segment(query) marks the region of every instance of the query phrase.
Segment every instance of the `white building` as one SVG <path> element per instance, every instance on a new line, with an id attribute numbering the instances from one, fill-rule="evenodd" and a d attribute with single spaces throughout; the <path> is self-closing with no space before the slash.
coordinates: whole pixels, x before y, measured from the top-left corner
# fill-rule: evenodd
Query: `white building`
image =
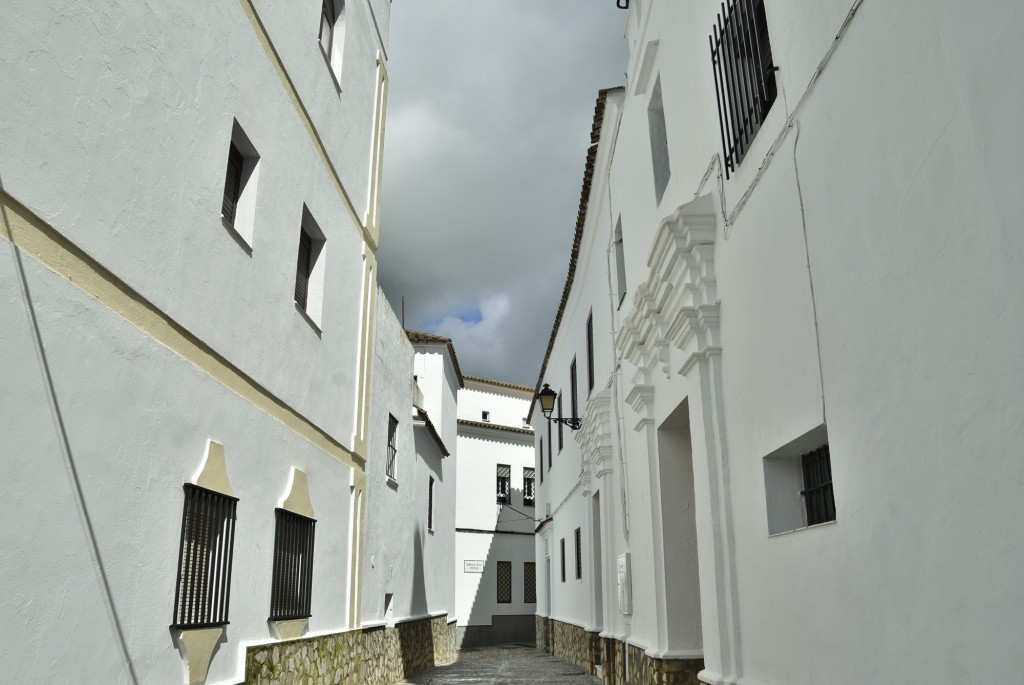
<path id="1" fill-rule="evenodd" d="M 364 676 L 372 674 L 375 683 L 395 683 L 424 668 L 455 660 L 455 527 L 456 473 L 454 452 L 457 415 L 453 406 L 461 385 L 456 360 L 446 347 L 422 343 L 424 334 L 405 331 L 382 293 L 378 293 L 370 429 L 370 457 L 367 467 L 367 522 L 363 546 L 362 625 L 367 639 L 392 643 L 393 649 L 380 651 L 382 658 L 364 666 Z"/>
<path id="2" fill-rule="evenodd" d="M 1012 295 L 1024 280 L 1020 167 L 1024 138 L 1017 123 L 1024 87 L 1008 75 L 1024 68 L 1024 16 L 1016 2 L 828 2 L 807 6 L 755 0 L 727 6 L 726 39 L 718 40 L 720 2 L 632 1 L 625 23 L 630 56 L 625 87 L 601 93 L 569 276 L 540 380 L 562 394 L 562 415 L 570 416 L 573 358 L 582 430 L 551 439 L 538 409 L 531 414 L 545 477 L 537 500 L 553 514 L 538 531 L 540 644 L 591 669 L 600 660 L 605 683 L 700 682 L 749 685 L 875 682 L 1015 682 L 1024 667 L 1016 642 L 1024 632 L 1024 597 L 1015 571 L 1024 561 L 1016 524 L 1024 512 L 1019 446 L 1024 439 L 1023 356 L 1024 304 Z"/>
<path id="3" fill-rule="evenodd" d="M 533 431 L 525 421 L 533 394 L 530 388 L 509 383 L 467 376 L 458 396 L 458 474 L 455 523 L 456 537 L 455 571 L 458 637 L 460 647 L 516 642 L 534 642 L 536 601 L 536 576 L 533 535 L 536 521 Z"/>
<path id="4" fill-rule="evenodd" d="M 356 682 L 360 671 L 359 552 L 364 519 L 375 276 L 390 1 L 382 0 L 232 1 L 136 3 L 101 0 L 84 3 L 5 2 L 0 25 L 0 270 L 0 453 L 5 472 L 0 488 L 3 669 L 5 682 L 160 683 L 283 682 L 298 670 L 315 682 Z"/>

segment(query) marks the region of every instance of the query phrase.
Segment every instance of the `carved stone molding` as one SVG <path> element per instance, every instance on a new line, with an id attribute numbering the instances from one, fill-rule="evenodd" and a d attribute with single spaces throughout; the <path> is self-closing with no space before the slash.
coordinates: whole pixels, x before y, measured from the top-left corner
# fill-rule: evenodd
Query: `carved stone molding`
<path id="1" fill-rule="evenodd" d="M 591 396 L 587 403 L 582 428 L 573 435 L 579 444 L 583 462 L 590 465 L 590 471 L 594 477 L 600 478 L 611 471 L 612 455 L 612 436 L 611 403 L 610 392 L 606 389 Z"/>
<path id="2" fill-rule="evenodd" d="M 675 348 L 684 353 L 683 368 L 687 368 L 695 355 L 705 355 L 720 352 L 719 327 L 719 309 L 714 264 L 714 246 L 717 229 L 717 222 L 711 197 L 704 196 L 680 207 L 662 222 L 652 244 L 647 261 L 648 273 L 646 280 L 637 287 L 632 307 L 626 316 L 615 343 L 631 363 L 648 372 L 656 369 L 669 374 L 669 348 Z"/>

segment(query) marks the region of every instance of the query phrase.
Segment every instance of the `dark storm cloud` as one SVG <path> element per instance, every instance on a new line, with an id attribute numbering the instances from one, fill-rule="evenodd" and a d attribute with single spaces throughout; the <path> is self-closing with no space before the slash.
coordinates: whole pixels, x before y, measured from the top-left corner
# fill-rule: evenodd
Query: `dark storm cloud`
<path id="1" fill-rule="evenodd" d="M 383 221 L 379 264 L 382 287 L 397 312 L 405 295 L 406 325 L 452 337 L 465 373 L 531 385 L 535 382 L 565 278 L 597 90 L 622 84 L 627 53 L 623 33 L 626 15 L 609 0 L 402 0 L 393 4 L 389 56 L 390 93 L 384 168 Z"/>

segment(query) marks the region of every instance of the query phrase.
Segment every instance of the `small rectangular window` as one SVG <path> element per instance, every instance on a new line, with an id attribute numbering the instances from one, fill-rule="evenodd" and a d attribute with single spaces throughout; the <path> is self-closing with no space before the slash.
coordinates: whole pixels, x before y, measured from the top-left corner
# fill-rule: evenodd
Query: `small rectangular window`
<path id="1" fill-rule="evenodd" d="M 433 524 L 434 502 L 434 489 L 435 479 L 430 475 L 428 485 L 428 501 L 427 524 L 427 528 L 432 531 L 434 527 Z"/>
<path id="2" fill-rule="evenodd" d="M 582 558 L 581 535 L 581 528 L 575 528 L 575 550 L 576 572 L 576 579 L 582 579 Z"/>
<path id="3" fill-rule="evenodd" d="M 557 428 L 558 438 L 558 451 L 561 452 L 564 446 L 564 424 L 562 423 L 563 415 L 562 393 L 560 391 L 557 397 L 557 417 L 559 420 Z"/>
<path id="4" fill-rule="evenodd" d="M 618 306 L 620 307 L 627 293 L 623 238 L 622 221 L 620 216 L 616 224 L 613 242 L 615 254 L 616 270 L 616 279 L 618 299 Z"/>
<path id="5" fill-rule="evenodd" d="M 535 562 L 524 562 L 524 603 L 536 603 L 536 579 Z"/>
<path id="6" fill-rule="evenodd" d="M 497 494 L 497 503 L 502 504 L 510 504 L 510 475 L 511 469 L 509 465 L 498 464 L 496 467 L 497 487 L 496 496 Z"/>
<path id="7" fill-rule="evenodd" d="M 570 398 L 571 414 L 571 418 L 579 418 L 578 407 L 578 397 L 577 374 L 577 369 L 576 358 L 574 357 L 571 362 L 570 367 L 570 379 L 571 393 Z"/>
<path id="8" fill-rule="evenodd" d="M 539 443 L 539 449 L 538 468 L 540 476 L 540 482 L 543 483 L 544 479 L 544 439 L 545 438 L 541 437 Z"/>
<path id="9" fill-rule="evenodd" d="M 553 440 L 552 437 L 552 422 L 547 420 L 548 438 L 547 456 L 548 466 L 548 470 L 550 471 L 552 467 Z"/>
<path id="10" fill-rule="evenodd" d="M 836 513 L 832 482 L 829 446 L 827 444 L 801 456 L 804 483 L 804 487 L 801 493 L 805 503 L 808 526 L 836 520 Z"/>
<path id="11" fill-rule="evenodd" d="M 587 319 L 586 328 L 587 352 L 588 395 L 589 396 L 593 389 L 595 384 L 594 349 L 593 313 L 591 312 Z"/>
<path id="12" fill-rule="evenodd" d="M 509 561 L 497 561 L 497 603 L 511 603 L 512 599 L 512 563 Z"/>
<path id="13" fill-rule="evenodd" d="M 532 468 L 524 467 L 523 472 L 523 503 L 527 506 L 533 506 L 535 503 L 535 470 Z"/>
<path id="14" fill-rule="evenodd" d="M 655 193 L 657 203 L 660 204 L 665 192 L 671 175 L 669 154 L 667 139 L 667 131 L 660 78 L 660 73 L 655 81 L 648 107 L 648 120 Z"/>
<path id="15" fill-rule="evenodd" d="M 325 240 L 323 234 L 306 207 L 303 207 L 302 221 L 299 233 L 294 300 L 298 308 L 305 313 L 317 328 L 321 328 L 324 286 L 324 254 Z"/>
<path id="16" fill-rule="evenodd" d="M 178 569 L 172 628 L 193 628 L 212 627 L 227 624 L 236 512 L 237 498 L 185 482 Z"/>
<path id="17" fill-rule="evenodd" d="M 270 620 L 290 620 L 308 618 L 311 614 L 311 590 L 315 528 L 315 520 L 278 507 L 275 511 L 276 517 L 276 527 L 274 549 Z"/>
<path id="18" fill-rule="evenodd" d="M 565 547 L 565 539 L 561 537 L 560 542 L 560 550 L 561 582 L 565 583 L 566 579 L 566 570 Z"/>
<path id="19" fill-rule="evenodd" d="M 251 252 L 253 240 L 255 213 L 255 197 L 259 165 L 259 155 L 237 122 L 234 122 L 228 152 L 222 201 L 221 216 L 224 224 L 244 243 L 243 248 Z"/>
<path id="20" fill-rule="evenodd" d="M 342 60 L 344 53 L 345 31 L 346 26 L 345 15 L 345 0 L 323 0 L 321 12 L 318 39 L 336 88 L 340 91 Z"/>
<path id="21" fill-rule="evenodd" d="M 489 422 L 490 420 L 490 415 L 489 411 L 482 411 L 481 414 L 481 420 L 484 422 Z"/>
<path id="22" fill-rule="evenodd" d="M 236 145 L 231 142 L 229 150 L 227 169 L 222 206 L 222 216 L 229 224 L 234 225 L 236 207 L 241 193 L 242 170 L 244 158 Z"/>
<path id="23" fill-rule="evenodd" d="M 388 448 L 386 468 L 386 474 L 389 479 L 396 480 L 397 433 L 399 422 L 394 416 L 389 414 L 388 437 Z"/>

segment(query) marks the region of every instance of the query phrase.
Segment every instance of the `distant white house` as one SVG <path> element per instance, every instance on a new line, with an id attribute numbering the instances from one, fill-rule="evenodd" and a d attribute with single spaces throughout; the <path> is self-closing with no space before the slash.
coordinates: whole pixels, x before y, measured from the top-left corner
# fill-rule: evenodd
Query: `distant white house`
<path id="1" fill-rule="evenodd" d="M 458 639 L 461 647 L 511 642 L 532 642 L 534 638 L 536 601 L 536 571 L 533 538 L 536 514 L 536 484 L 533 451 L 533 429 L 525 422 L 533 392 L 529 387 L 468 376 L 458 398 L 457 489 L 455 522 L 456 538 L 455 574 Z"/>
<path id="2" fill-rule="evenodd" d="M 548 383 L 561 399 L 554 416 L 582 418 L 580 431 L 553 426 L 533 407 L 539 485 L 538 508 L 550 513 L 538 527 L 538 644 L 601 675 L 605 685 L 642 682 L 811 685 L 866 682 L 1017 682 L 1024 667 L 1017 640 L 1024 634 L 1024 593 L 1020 588 L 1024 418 L 1024 301 L 1017 295 L 1024 280 L 1024 205 L 1020 200 L 1024 84 L 1009 76 L 1024 70 L 1024 16 L 1017 1 L 884 3 L 856 0 L 803 4 L 748 0 L 718 1 L 632 0 L 624 17 L 630 56 L 625 85 L 599 93 L 569 274 L 538 384 Z"/>
<path id="3" fill-rule="evenodd" d="M 4 681 L 14 683 L 287 683 L 299 674 L 320 684 L 361 669 L 360 555 L 369 471 L 370 411 L 381 169 L 387 82 L 388 0 L 309 0 L 284 4 L 238 0 L 71 3 L 43 0 L 5 6 L 0 29 L 0 380 L 0 520 Z"/>

